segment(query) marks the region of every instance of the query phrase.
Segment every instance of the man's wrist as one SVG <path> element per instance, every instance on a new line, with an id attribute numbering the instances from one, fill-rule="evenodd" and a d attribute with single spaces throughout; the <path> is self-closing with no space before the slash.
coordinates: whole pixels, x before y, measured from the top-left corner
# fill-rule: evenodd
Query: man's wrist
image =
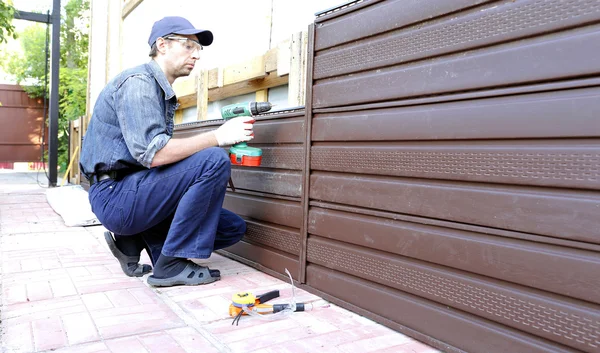
<path id="1" fill-rule="evenodd" d="M 209 142 L 212 146 L 216 146 L 216 147 L 220 146 L 217 138 L 216 131 L 212 131 L 207 133 L 209 141 Z"/>

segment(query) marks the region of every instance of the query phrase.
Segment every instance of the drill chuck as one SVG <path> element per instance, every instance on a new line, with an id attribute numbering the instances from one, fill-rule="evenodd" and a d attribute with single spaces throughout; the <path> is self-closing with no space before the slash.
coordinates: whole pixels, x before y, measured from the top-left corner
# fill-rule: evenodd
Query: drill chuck
<path id="1" fill-rule="evenodd" d="M 269 102 L 250 102 L 250 109 L 252 116 L 262 114 L 262 113 L 270 111 L 273 105 Z"/>

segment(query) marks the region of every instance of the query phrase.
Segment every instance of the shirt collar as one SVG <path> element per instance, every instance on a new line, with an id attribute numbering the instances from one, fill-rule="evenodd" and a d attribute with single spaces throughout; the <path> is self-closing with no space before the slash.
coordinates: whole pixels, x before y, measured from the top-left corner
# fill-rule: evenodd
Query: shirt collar
<path id="1" fill-rule="evenodd" d="M 169 100 L 175 96 L 175 93 L 172 87 L 169 83 L 164 73 L 161 68 L 155 60 L 151 60 L 148 65 L 153 75 L 163 90 L 165 94 L 165 100 Z"/>

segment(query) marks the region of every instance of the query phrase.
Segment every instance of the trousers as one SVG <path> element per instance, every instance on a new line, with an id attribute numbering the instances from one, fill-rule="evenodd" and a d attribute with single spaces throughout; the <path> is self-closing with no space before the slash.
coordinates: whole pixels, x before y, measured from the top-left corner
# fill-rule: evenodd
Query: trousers
<path id="1" fill-rule="evenodd" d="M 160 254 L 171 257 L 205 259 L 209 257 L 213 251 L 230 246 L 240 241 L 246 230 L 246 223 L 240 216 L 222 208 L 228 182 L 231 172 L 231 166 L 229 158 L 223 149 L 215 147 L 202 150 L 185 159 L 175 163 L 139 171 L 129 174 L 120 179 L 106 179 L 93 184 L 88 191 L 92 210 L 104 227 L 118 236 L 134 236 L 142 239 L 154 265 Z"/>

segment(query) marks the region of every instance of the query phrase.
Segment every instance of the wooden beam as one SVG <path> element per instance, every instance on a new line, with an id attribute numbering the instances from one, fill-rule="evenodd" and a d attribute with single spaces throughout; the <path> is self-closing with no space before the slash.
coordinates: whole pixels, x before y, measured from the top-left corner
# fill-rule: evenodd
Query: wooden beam
<path id="1" fill-rule="evenodd" d="M 231 85 L 213 89 L 208 91 L 208 101 L 217 101 L 226 98 L 236 96 L 283 85 L 285 85 L 288 81 L 288 76 L 278 76 L 275 71 L 264 78 L 236 83 Z"/>
<path id="2" fill-rule="evenodd" d="M 186 77 L 181 77 L 175 80 L 172 86 L 174 91 L 175 91 L 177 96 L 184 96 L 192 94 L 196 92 L 197 88 L 197 84 L 196 82 L 197 78 L 197 74 Z"/>
<path id="3" fill-rule="evenodd" d="M 122 16 L 121 14 L 122 19 L 125 19 L 138 5 L 142 3 L 143 0 L 124 0 L 125 2 L 122 9 Z"/>
<path id="4" fill-rule="evenodd" d="M 196 104 L 197 108 L 197 120 L 206 120 L 208 117 L 208 78 L 209 74 L 207 70 L 202 70 L 198 76 L 197 85 L 197 100 Z"/>
<path id="5" fill-rule="evenodd" d="M 279 76 L 277 72 L 273 72 L 264 77 L 264 78 L 240 82 L 225 86 L 212 88 L 208 89 L 208 101 L 211 102 L 234 96 L 250 93 L 270 88 L 284 85 L 288 83 L 288 76 Z M 182 95 L 178 95 L 179 109 L 184 109 L 197 105 L 197 93 L 195 92 L 184 96 Z"/>
<path id="6" fill-rule="evenodd" d="M 262 90 L 256 91 L 255 101 L 258 102 L 267 102 L 268 100 L 268 89 L 264 89 Z"/>
<path id="7" fill-rule="evenodd" d="M 174 120 L 174 124 L 179 124 L 183 123 L 183 110 L 181 109 L 179 109 L 175 111 Z"/>
<path id="8" fill-rule="evenodd" d="M 279 50 L 280 45 L 276 47 L 271 49 L 264 55 L 265 59 L 265 73 L 269 73 L 277 70 Z"/>
<path id="9" fill-rule="evenodd" d="M 291 50 L 291 60 L 289 77 L 288 100 L 288 104 L 292 106 L 300 106 L 304 105 L 305 98 L 306 74 L 306 64 L 308 37 L 306 32 L 300 32 L 292 35 Z"/>
<path id="10" fill-rule="evenodd" d="M 279 45 L 279 49 L 277 53 L 277 72 L 281 75 L 285 75 L 290 73 L 291 57 L 291 43 L 289 39 Z"/>
<path id="11" fill-rule="evenodd" d="M 261 55 L 243 63 L 234 65 L 227 67 L 223 70 L 223 84 L 224 86 L 242 81 L 265 77 L 266 76 L 265 67 L 265 59 L 263 55 Z"/>

